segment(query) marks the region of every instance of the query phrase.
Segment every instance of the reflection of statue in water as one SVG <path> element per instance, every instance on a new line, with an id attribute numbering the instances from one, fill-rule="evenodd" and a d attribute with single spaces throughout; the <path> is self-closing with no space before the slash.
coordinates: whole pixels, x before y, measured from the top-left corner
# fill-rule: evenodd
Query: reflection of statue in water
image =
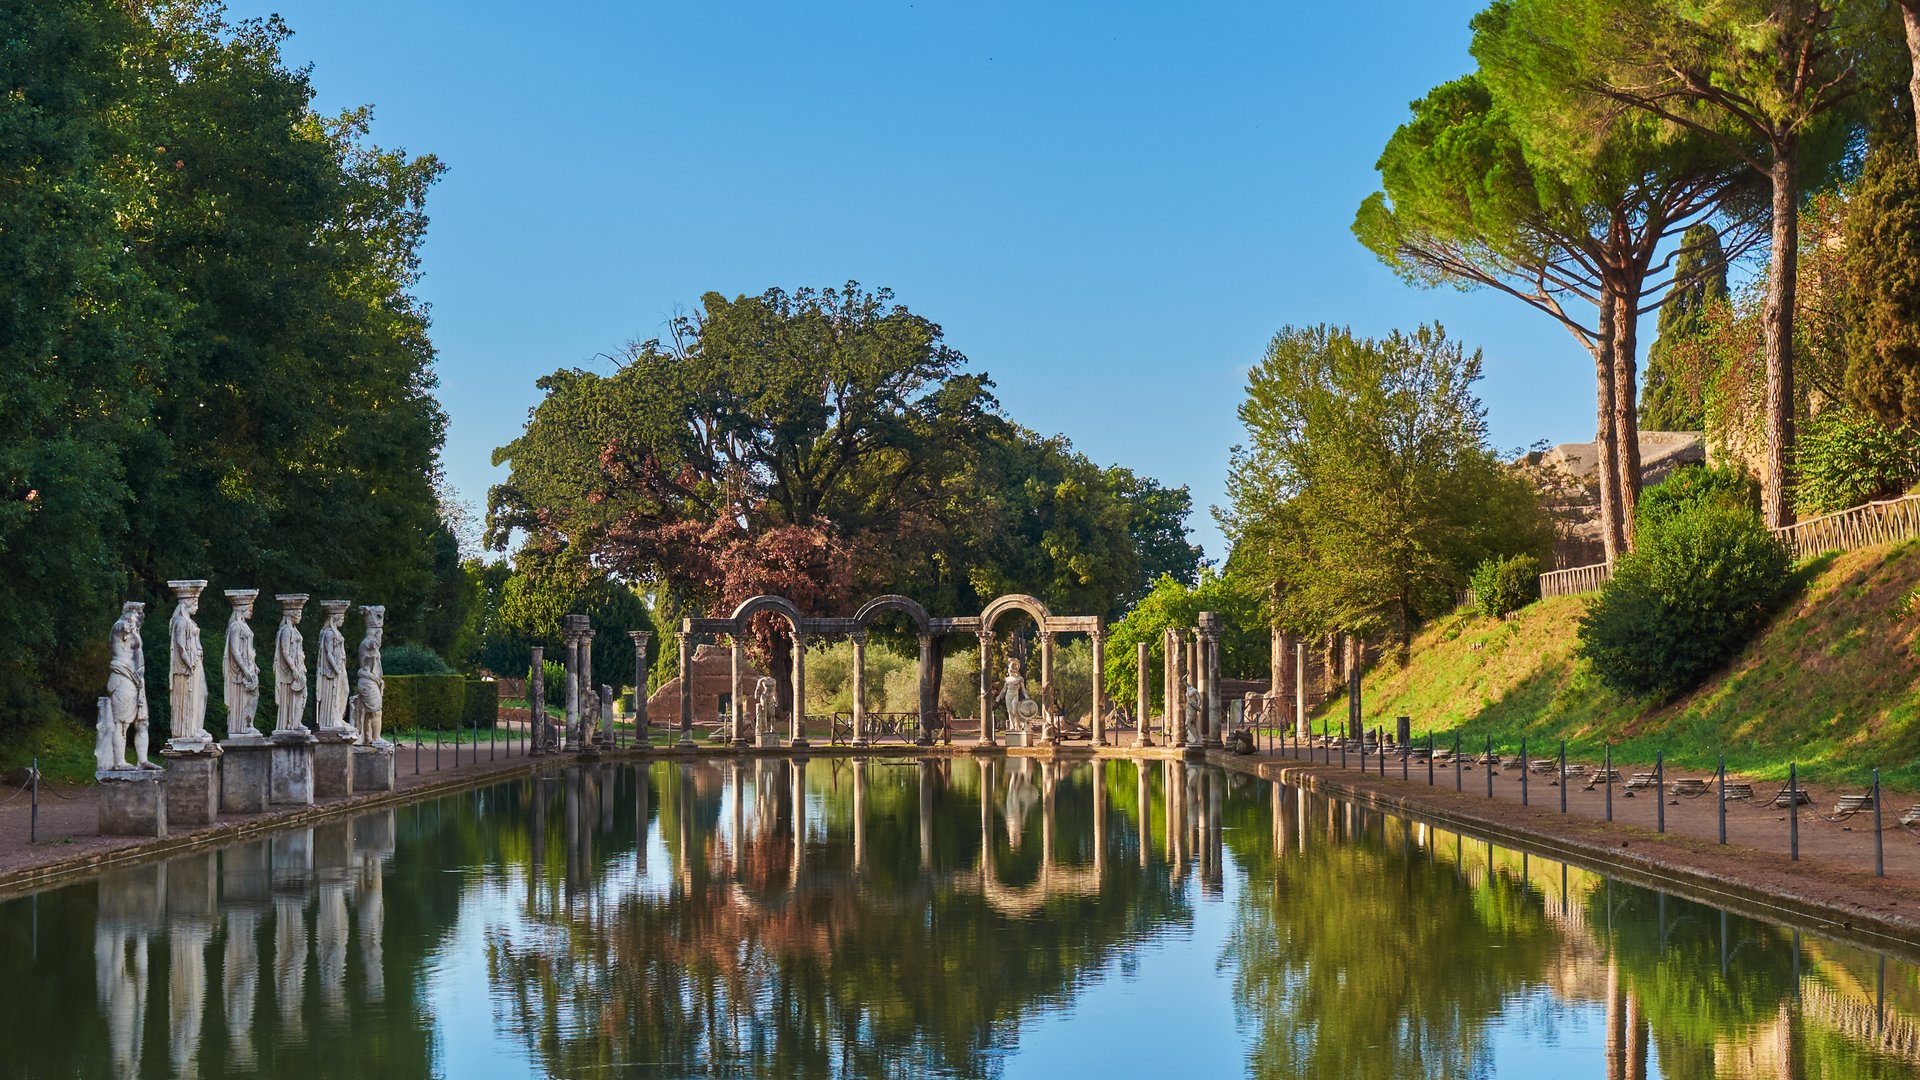
<path id="1" fill-rule="evenodd" d="M 1040 704 L 1028 695 L 1018 658 L 1009 658 L 1007 664 L 1007 674 L 1003 682 L 1002 700 L 1007 712 L 1009 730 L 1027 730 L 1030 723 L 1040 716 Z"/>
<path id="2" fill-rule="evenodd" d="M 148 708 L 145 687 L 144 654 L 140 635 L 145 605 L 139 601 L 123 604 L 123 613 L 110 630 L 108 693 L 101 701 L 96 747 L 96 767 L 100 770 L 125 769 L 130 735 L 137 767 L 154 767 L 148 760 Z"/>
<path id="3" fill-rule="evenodd" d="M 1004 802 L 1004 817 L 1009 843 L 1016 850 L 1025 831 L 1028 815 L 1040 802 L 1042 793 L 1033 775 L 1034 763 L 1031 758 L 1019 758 L 1008 762 L 1009 771 Z"/>
<path id="4" fill-rule="evenodd" d="M 756 680 L 754 694 L 754 718 L 756 734 L 764 735 L 775 732 L 778 719 L 777 691 L 775 681 L 769 676 L 761 676 Z"/>

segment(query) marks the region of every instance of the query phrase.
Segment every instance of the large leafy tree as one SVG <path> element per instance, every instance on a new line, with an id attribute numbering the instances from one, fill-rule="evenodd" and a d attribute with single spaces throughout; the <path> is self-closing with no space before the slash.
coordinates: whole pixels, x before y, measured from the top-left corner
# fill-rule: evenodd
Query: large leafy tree
<path id="1" fill-rule="evenodd" d="M 1123 467 L 1115 466 L 1106 470 L 1107 484 L 1131 510 L 1130 530 L 1139 563 L 1135 586 L 1119 597 L 1119 606 L 1129 608 L 1167 576 L 1189 587 L 1198 584 L 1204 560 L 1204 551 L 1189 540 L 1190 530 L 1185 523 L 1191 511 L 1191 491 L 1184 485 L 1173 489 Z"/>
<path id="2" fill-rule="evenodd" d="M 1824 179 L 1839 162 L 1868 88 L 1887 67 L 1889 12 L 1883 0 L 1715 0 L 1511 0 L 1511 32 L 1537 45 L 1542 55 L 1556 55 L 1587 93 L 1665 122 L 1708 141 L 1764 179 L 1770 190 L 1770 260 L 1764 313 L 1766 448 L 1763 488 L 1767 524 L 1779 527 L 1792 521 L 1791 467 L 1795 432 L 1793 366 L 1798 217 L 1804 190 Z"/>
<path id="3" fill-rule="evenodd" d="M 1553 536 L 1531 485 L 1498 459 L 1487 444 L 1484 409 L 1472 390 L 1482 362 L 1433 326 L 1375 341 L 1342 329 L 1282 329 L 1252 372 L 1240 414 L 1250 442 L 1234 452 L 1228 483 L 1231 505 L 1222 518 L 1236 553 L 1282 587 L 1281 622 L 1304 634 L 1388 635 L 1404 649 L 1418 620 L 1448 609 L 1471 568 L 1490 555 L 1546 554 Z"/>
<path id="4" fill-rule="evenodd" d="M 1675 279 L 1658 316 L 1656 341 L 1649 347 L 1646 375 L 1641 391 L 1639 424 L 1652 430 L 1699 431 L 1705 428 L 1705 373 L 1689 368 L 1678 345 L 1700 335 L 1707 327 L 1710 313 L 1730 303 L 1724 250 L 1716 230 L 1697 224 L 1684 234 Z"/>

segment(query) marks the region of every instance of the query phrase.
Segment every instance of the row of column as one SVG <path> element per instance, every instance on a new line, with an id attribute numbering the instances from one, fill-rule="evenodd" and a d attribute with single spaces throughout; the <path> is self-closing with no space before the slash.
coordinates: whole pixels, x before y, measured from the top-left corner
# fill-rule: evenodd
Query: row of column
<path id="1" fill-rule="evenodd" d="M 572 614 L 563 618 L 562 633 L 566 682 L 562 733 L 551 733 L 546 720 L 544 646 L 531 646 L 527 687 L 531 753 L 539 755 L 564 749 L 593 751 L 611 745 L 612 686 L 602 686 L 597 693 L 593 685 L 592 643 L 597 634 L 586 614 Z M 635 649 L 634 716 L 636 747 L 649 746 L 647 691 L 651 631 L 628 631 Z"/>
<path id="2" fill-rule="evenodd" d="M 1217 612 L 1200 612 L 1194 629 L 1167 628 L 1163 635 L 1163 696 L 1167 706 L 1167 737 L 1170 745 L 1215 748 L 1223 747 L 1224 725 L 1220 688 L 1220 655 L 1221 619 Z M 1146 645 L 1142 643 L 1139 654 L 1141 663 L 1140 692 L 1143 707 L 1146 700 Z M 1137 745 L 1151 745 L 1143 726 L 1136 738 Z"/>

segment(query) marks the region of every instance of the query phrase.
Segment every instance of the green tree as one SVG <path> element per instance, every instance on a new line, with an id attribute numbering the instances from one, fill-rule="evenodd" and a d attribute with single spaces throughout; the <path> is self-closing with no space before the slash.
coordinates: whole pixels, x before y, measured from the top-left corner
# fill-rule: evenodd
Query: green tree
<path id="1" fill-rule="evenodd" d="M 1684 362 L 1688 354 L 1675 348 L 1677 344 L 1700 335 L 1712 310 L 1729 302 L 1725 252 L 1717 231 L 1706 225 L 1694 225 L 1681 237 L 1681 251 L 1669 292 L 1658 316 L 1656 341 L 1649 347 L 1646 374 L 1641 390 L 1640 426 L 1657 431 L 1699 431 L 1705 429 L 1705 385 L 1708 373 L 1690 369 Z"/>
<path id="2" fill-rule="evenodd" d="M 1432 326 L 1377 341 L 1324 327 L 1281 330 L 1249 377 L 1247 398 L 1239 410 L 1250 444 L 1234 451 L 1227 487 L 1232 504 L 1221 519 L 1230 539 L 1284 596 L 1281 622 L 1304 634 L 1390 635 L 1404 650 L 1419 619 L 1450 610 L 1471 569 L 1490 556 L 1548 553 L 1553 535 L 1532 486 L 1487 447 L 1484 410 L 1471 385 L 1480 378 L 1481 360 Z"/>
<path id="3" fill-rule="evenodd" d="M 1852 188 L 1845 213 L 1844 260 L 1851 289 L 1845 382 L 1848 396 L 1890 428 L 1899 429 L 1920 426 L 1920 167 L 1910 155 L 1883 149 L 1872 155 L 1858 183 Z"/>
<path id="4" fill-rule="evenodd" d="M 1203 549 L 1189 541 L 1190 530 L 1186 524 L 1192 505 L 1188 486 L 1172 488 L 1118 465 L 1105 470 L 1109 488 L 1132 510 L 1130 529 L 1139 564 L 1135 585 L 1117 599 L 1121 607 L 1132 607 L 1166 575 L 1188 586 L 1197 585 L 1204 562 Z"/>
<path id="5" fill-rule="evenodd" d="M 1163 632 L 1169 628 L 1192 629 L 1201 611 L 1212 611 L 1222 615 L 1221 666 L 1224 677 L 1245 678 L 1264 676 L 1269 662 L 1270 641 L 1257 584 L 1242 577 L 1205 568 L 1193 585 L 1164 574 L 1149 593 L 1112 627 L 1107 638 L 1105 687 L 1109 701 L 1132 702 L 1137 711 L 1138 643 L 1147 642 L 1151 662 L 1164 663 Z M 1162 681 L 1149 673 L 1149 708 L 1164 708 Z"/>

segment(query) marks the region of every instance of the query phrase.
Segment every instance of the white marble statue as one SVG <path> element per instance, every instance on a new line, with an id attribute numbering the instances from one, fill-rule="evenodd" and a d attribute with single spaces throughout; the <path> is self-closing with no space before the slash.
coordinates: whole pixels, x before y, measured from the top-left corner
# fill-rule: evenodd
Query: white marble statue
<path id="1" fill-rule="evenodd" d="M 107 696 L 100 700 L 101 706 L 97 724 L 96 767 L 102 771 L 132 768 L 158 768 L 148 761 L 148 705 L 145 687 L 144 653 L 140 634 L 144 618 L 144 602 L 127 602 L 110 632 Z M 134 754 L 134 765 L 125 761 L 130 737 Z"/>
<path id="2" fill-rule="evenodd" d="M 329 731 L 352 730 L 346 719 L 350 689 L 350 676 L 347 664 L 345 639 L 341 629 L 350 602 L 343 600 L 324 600 L 319 603 L 324 613 L 324 621 L 319 637 L 315 686 L 315 725 L 317 729 Z"/>
<path id="3" fill-rule="evenodd" d="M 358 669 L 352 711 L 359 742 L 364 745 L 385 747 L 389 745 L 381 736 L 381 725 L 383 714 L 384 680 L 381 656 L 384 616 L 384 606 L 362 606 L 361 610 L 366 622 L 366 632 L 358 649 Z"/>
<path id="4" fill-rule="evenodd" d="M 1190 745 L 1202 742 L 1204 738 L 1200 725 L 1205 703 L 1205 696 L 1200 689 L 1187 682 L 1184 686 L 1184 696 L 1186 704 L 1186 725 L 1185 734 Z"/>
<path id="5" fill-rule="evenodd" d="M 282 620 L 276 633 L 274 663 L 275 677 L 276 731 L 306 731 L 304 720 L 308 694 L 308 670 L 304 652 L 304 641 L 298 627 L 308 596 L 304 594 L 282 594 L 275 597 L 282 609 Z"/>
<path id="6" fill-rule="evenodd" d="M 764 735 L 775 731 L 778 720 L 777 691 L 774 679 L 769 676 L 762 676 L 756 679 L 754 697 L 754 710 L 756 733 Z"/>
<path id="7" fill-rule="evenodd" d="M 1009 658 L 1007 665 L 1007 674 L 1003 681 L 1003 699 L 1008 715 L 1009 729 L 1025 730 L 1027 724 L 1038 717 L 1040 713 L 1039 704 L 1028 695 L 1018 659 Z"/>
<path id="8" fill-rule="evenodd" d="M 178 601 L 170 622 L 170 731 L 169 746 L 189 750 L 200 749 L 212 741 L 205 728 L 207 684 L 201 636 L 194 618 L 198 610 L 200 593 L 206 585 L 205 580 L 177 580 L 168 582 Z"/>
<path id="9" fill-rule="evenodd" d="M 601 688 L 598 738 L 603 742 L 611 739 L 613 728 L 613 719 L 614 703 L 616 699 L 612 685 L 603 684 Z"/>
<path id="10" fill-rule="evenodd" d="M 227 710 L 227 729 L 229 738 L 251 739 L 261 737 L 255 725 L 258 705 L 260 675 L 254 634 L 249 622 L 258 590 L 227 590 L 225 594 L 231 602 L 231 613 L 226 634 L 224 699 Z"/>

